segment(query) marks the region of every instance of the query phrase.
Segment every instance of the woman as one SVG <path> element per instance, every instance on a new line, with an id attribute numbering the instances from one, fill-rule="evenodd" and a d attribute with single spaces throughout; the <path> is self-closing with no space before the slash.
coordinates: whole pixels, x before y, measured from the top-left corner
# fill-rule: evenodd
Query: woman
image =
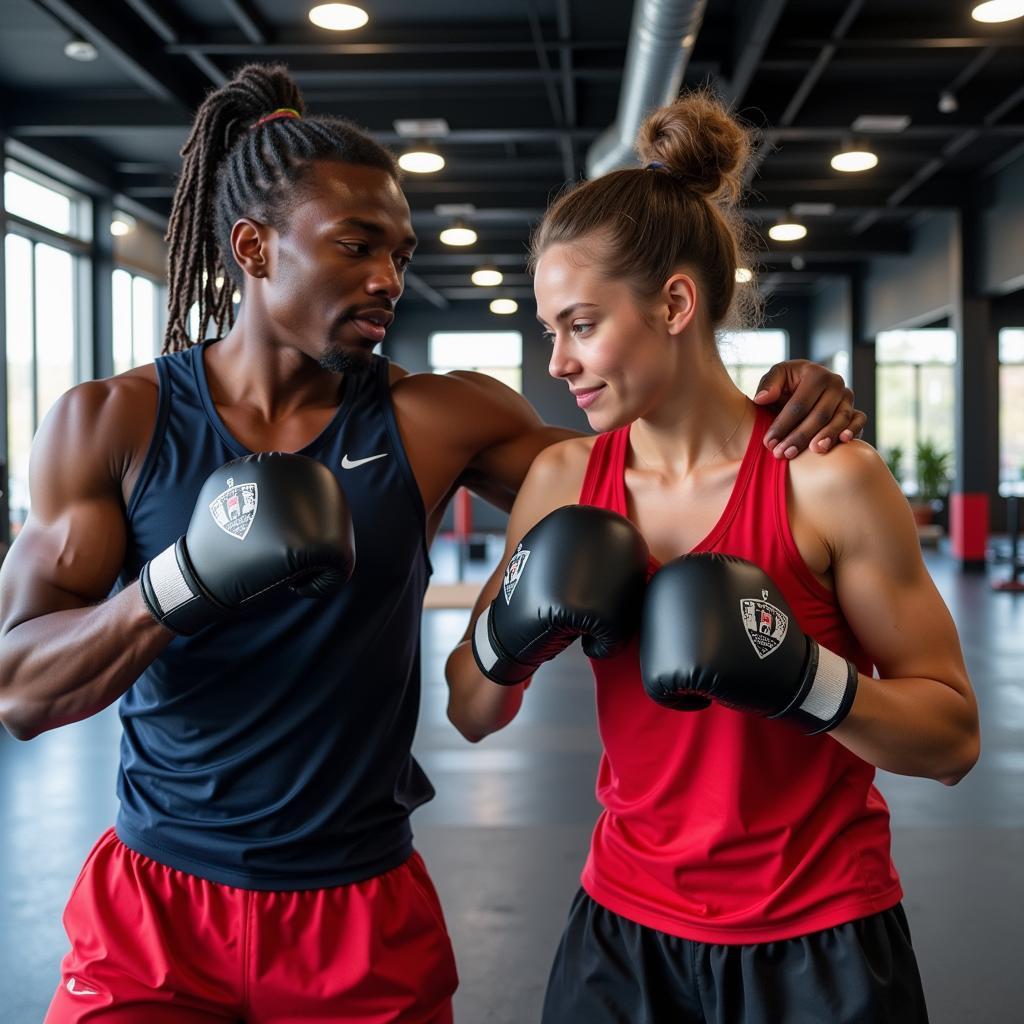
<path id="1" fill-rule="evenodd" d="M 907 504 L 879 456 L 865 443 L 844 444 L 828 458 L 776 459 L 763 443 L 768 420 L 731 382 L 716 348 L 715 331 L 735 307 L 734 269 L 741 264 L 742 233 L 733 208 L 750 147 L 745 129 L 707 95 L 690 95 L 650 116 L 637 140 L 643 168 L 618 171 L 575 188 L 550 208 L 533 243 L 538 316 L 552 345 L 549 372 L 565 382 L 598 435 L 554 445 L 535 462 L 510 517 L 507 560 L 482 591 L 466 639 L 449 658 L 450 719 L 474 742 L 511 721 L 533 670 L 581 635 L 594 668 L 603 752 L 596 789 L 603 809 L 548 985 L 544 1024 L 619 1022 L 914 1022 L 928 1019 L 890 848 L 888 809 L 873 784 L 875 767 L 955 784 L 977 761 L 978 715 L 954 625 L 923 564 Z"/>

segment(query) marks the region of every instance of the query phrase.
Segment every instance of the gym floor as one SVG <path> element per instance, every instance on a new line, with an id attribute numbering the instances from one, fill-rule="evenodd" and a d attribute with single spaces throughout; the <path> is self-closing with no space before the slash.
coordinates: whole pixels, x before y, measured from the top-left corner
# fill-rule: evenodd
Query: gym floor
<path id="1" fill-rule="evenodd" d="M 465 627 L 466 611 L 432 610 L 424 613 L 424 694 L 416 753 L 437 788 L 437 798 L 414 815 L 415 832 L 444 904 L 463 980 L 455 1002 L 457 1024 L 528 1024 L 537 1020 L 547 973 L 598 810 L 592 790 L 598 755 L 589 666 L 576 648 L 539 672 L 516 722 L 475 747 L 462 740 L 445 718 L 444 658 Z M 994 594 L 983 575 L 962 575 L 942 554 L 928 553 L 929 567 L 956 620 L 981 706 L 984 754 L 973 772 L 956 788 L 879 773 L 879 784 L 893 811 L 895 854 L 934 1024 L 1005 1024 L 1024 1016 L 1024 974 L 1019 965 L 1024 873 L 1024 595 Z M 0 732 L 0 1019 L 6 1024 L 34 1024 L 41 1020 L 54 987 L 65 942 L 59 915 L 88 848 L 113 819 L 119 725 L 114 708 L 94 718 L 20 744 Z M 453 579 L 454 553 L 441 542 L 434 548 L 435 578 Z M 487 569 L 477 562 L 472 571 L 477 577 Z"/>

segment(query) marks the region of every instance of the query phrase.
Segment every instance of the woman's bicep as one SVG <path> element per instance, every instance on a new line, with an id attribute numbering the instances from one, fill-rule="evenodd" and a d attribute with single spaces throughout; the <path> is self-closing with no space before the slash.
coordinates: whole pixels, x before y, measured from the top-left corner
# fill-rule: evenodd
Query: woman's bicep
<path id="1" fill-rule="evenodd" d="M 923 561 L 918 536 L 907 502 L 880 461 L 878 466 L 858 474 L 845 503 L 845 513 L 835 521 L 833 571 L 838 601 L 855 635 L 873 659 L 882 678 L 921 677 L 935 679 L 966 695 L 971 690 L 955 624 Z"/>

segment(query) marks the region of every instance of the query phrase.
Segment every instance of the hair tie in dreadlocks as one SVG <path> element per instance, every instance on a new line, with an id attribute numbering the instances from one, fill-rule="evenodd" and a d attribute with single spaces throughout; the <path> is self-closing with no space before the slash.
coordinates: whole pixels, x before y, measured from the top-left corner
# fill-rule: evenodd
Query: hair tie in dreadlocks
<path id="1" fill-rule="evenodd" d="M 293 108 L 278 108 L 271 113 L 262 117 L 251 126 L 250 131 L 266 123 L 280 119 L 301 119 L 301 114 Z"/>

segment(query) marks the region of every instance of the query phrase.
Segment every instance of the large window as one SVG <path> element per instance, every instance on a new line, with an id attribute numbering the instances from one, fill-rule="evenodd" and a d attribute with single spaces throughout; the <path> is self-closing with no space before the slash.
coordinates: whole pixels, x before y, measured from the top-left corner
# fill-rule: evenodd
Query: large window
<path id="1" fill-rule="evenodd" d="M 902 455 L 899 465 L 900 482 L 911 494 L 916 490 L 915 455 L 919 442 L 928 441 L 943 451 L 954 453 L 954 366 L 956 358 L 956 334 L 948 328 L 880 332 L 876 339 L 877 435 L 879 451 L 889 459 L 896 448 Z"/>
<path id="2" fill-rule="evenodd" d="M 1024 494 L 1024 328 L 1005 328 L 1000 331 L 999 338 L 1000 373 L 999 382 L 999 418 L 1000 440 L 999 475 L 1001 492 Z"/>
<path id="3" fill-rule="evenodd" d="M 473 370 L 492 376 L 518 392 L 522 393 L 522 334 L 517 331 L 484 331 L 480 332 L 434 332 L 429 339 L 429 355 L 431 368 L 434 372 L 443 373 L 455 369 Z"/>
<path id="4" fill-rule="evenodd" d="M 752 398 L 756 392 L 759 381 L 772 365 L 787 358 L 788 336 L 784 330 L 763 329 L 746 331 L 724 332 L 719 336 L 719 349 L 721 357 L 732 379 L 743 392 Z"/>
<path id="5" fill-rule="evenodd" d="M 11 217 L 5 243 L 6 269 L 6 318 L 9 503 L 12 536 L 18 533 L 29 509 L 28 464 L 32 439 L 40 422 L 58 397 L 80 379 L 80 282 L 84 229 L 88 222 L 88 203 L 84 198 L 20 169 L 8 169 L 5 173 L 5 204 Z"/>
<path id="6" fill-rule="evenodd" d="M 112 274 L 113 313 L 113 351 L 114 373 L 120 373 L 137 366 L 151 362 L 158 354 L 157 340 L 160 329 L 160 303 L 158 286 L 147 277 L 132 274 L 126 270 L 118 269 Z"/>

